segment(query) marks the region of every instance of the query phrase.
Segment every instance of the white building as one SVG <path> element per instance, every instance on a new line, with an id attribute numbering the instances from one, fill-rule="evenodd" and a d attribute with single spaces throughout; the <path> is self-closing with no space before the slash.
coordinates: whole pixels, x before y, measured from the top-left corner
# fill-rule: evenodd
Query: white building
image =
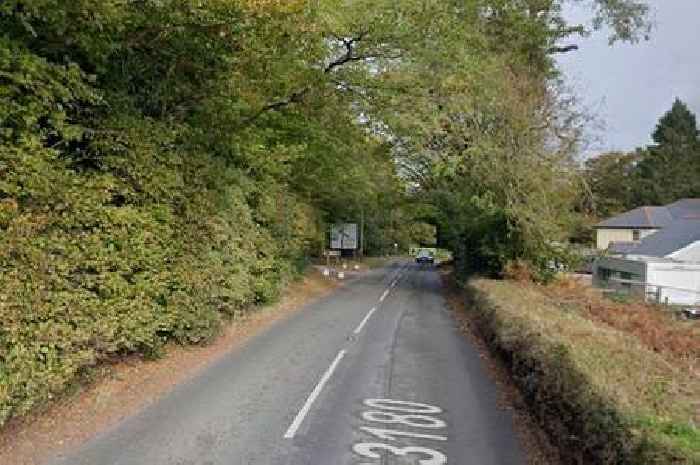
<path id="1" fill-rule="evenodd" d="M 602 257 L 595 261 L 593 273 L 593 282 L 596 287 L 605 288 L 625 292 L 642 297 L 649 301 L 660 303 L 680 305 L 694 305 L 700 303 L 700 263 L 693 263 L 683 262 L 669 258 L 634 255 L 628 255 L 624 257 Z"/>
<path id="2" fill-rule="evenodd" d="M 700 199 L 685 199 L 662 207 L 642 207 L 602 222 L 597 227 L 597 247 L 605 249 L 612 255 L 598 259 L 594 265 L 594 285 L 621 290 L 626 289 L 633 293 L 645 295 L 661 303 L 682 304 L 700 304 Z"/>

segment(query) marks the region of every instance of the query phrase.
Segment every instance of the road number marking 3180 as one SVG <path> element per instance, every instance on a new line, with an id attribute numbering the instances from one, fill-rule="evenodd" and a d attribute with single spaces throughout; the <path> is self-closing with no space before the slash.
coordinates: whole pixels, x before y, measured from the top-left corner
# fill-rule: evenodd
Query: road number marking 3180
<path id="1" fill-rule="evenodd" d="M 447 437 L 437 434 L 448 425 L 437 416 L 442 413 L 442 409 L 431 405 L 407 401 L 388 399 L 366 399 L 363 404 L 372 410 L 363 411 L 361 418 L 374 426 L 363 426 L 359 429 L 386 442 L 367 442 L 355 444 L 352 451 L 363 457 L 373 459 L 380 459 L 383 452 L 397 456 L 412 456 L 418 460 L 419 465 L 443 465 L 447 463 L 447 457 L 441 452 L 431 448 L 418 446 L 398 447 L 386 443 L 398 441 L 403 438 L 411 438 L 421 440 L 446 441 Z M 406 431 L 405 428 L 422 429 L 420 432 Z M 378 423 L 382 427 L 375 427 Z"/>

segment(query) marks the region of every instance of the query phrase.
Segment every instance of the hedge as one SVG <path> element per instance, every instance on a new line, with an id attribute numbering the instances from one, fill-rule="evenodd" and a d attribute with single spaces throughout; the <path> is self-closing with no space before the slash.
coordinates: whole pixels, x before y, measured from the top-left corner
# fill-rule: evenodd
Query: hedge
<path id="1" fill-rule="evenodd" d="M 155 356 L 168 341 L 199 344 L 215 337 L 224 319 L 234 317 L 258 304 L 275 299 L 278 291 L 304 253 L 310 238 L 316 237 L 315 220 L 305 206 L 291 198 L 285 204 L 301 225 L 287 236 L 283 249 L 269 228 L 277 211 L 256 207 L 263 202 L 273 205 L 275 193 L 262 190 L 235 167 L 206 154 L 187 153 L 178 141 L 179 130 L 155 122 L 110 121 L 110 130 L 94 142 L 105 147 L 95 166 L 87 166 L 86 160 L 63 159 L 58 153 L 30 139 L 0 143 L 0 316 L 0 423 L 27 412 L 66 390 L 86 369 L 104 360 L 133 353 Z"/>
<path id="2" fill-rule="evenodd" d="M 689 374 L 670 365 L 657 354 L 649 350 L 633 337 L 610 328 L 599 326 L 573 312 L 567 312 L 548 304 L 538 293 L 512 282 L 477 279 L 466 284 L 468 306 L 474 314 L 479 328 L 489 344 L 505 361 L 536 418 L 558 446 L 566 463 L 576 464 L 635 465 L 700 465 L 700 431 L 693 425 L 697 420 L 697 380 L 693 381 Z"/>

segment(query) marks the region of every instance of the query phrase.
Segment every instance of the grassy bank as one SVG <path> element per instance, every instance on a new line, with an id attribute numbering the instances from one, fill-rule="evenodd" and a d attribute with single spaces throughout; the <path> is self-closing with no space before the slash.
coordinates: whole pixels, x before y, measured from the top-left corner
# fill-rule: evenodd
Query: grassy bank
<path id="1" fill-rule="evenodd" d="M 565 307 L 556 304 L 550 296 L 535 286 L 506 281 L 475 279 L 465 286 L 469 306 L 480 330 L 491 346 L 506 362 L 514 378 L 539 422 L 561 449 L 568 463 L 621 464 L 682 464 L 687 465 L 700 463 L 700 431 L 696 428 L 700 418 L 698 407 L 700 384 L 698 374 L 686 359 L 672 364 L 667 355 L 654 351 L 637 335 L 590 318 L 575 304 Z"/>

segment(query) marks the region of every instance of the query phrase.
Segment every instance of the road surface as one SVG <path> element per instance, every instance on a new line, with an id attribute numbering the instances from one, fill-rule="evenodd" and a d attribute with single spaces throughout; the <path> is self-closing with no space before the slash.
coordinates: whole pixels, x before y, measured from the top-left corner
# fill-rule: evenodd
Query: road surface
<path id="1" fill-rule="evenodd" d="M 525 463 L 508 412 L 498 408 L 496 387 L 487 379 L 476 349 L 461 335 L 441 295 L 439 276 L 434 270 L 406 262 L 396 263 L 361 276 L 332 294 L 271 327 L 137 415 L 127 419 L 69 455 L 49 462 L 53 465 L 348 465 L 353 464 L 500 465 Z"/>

